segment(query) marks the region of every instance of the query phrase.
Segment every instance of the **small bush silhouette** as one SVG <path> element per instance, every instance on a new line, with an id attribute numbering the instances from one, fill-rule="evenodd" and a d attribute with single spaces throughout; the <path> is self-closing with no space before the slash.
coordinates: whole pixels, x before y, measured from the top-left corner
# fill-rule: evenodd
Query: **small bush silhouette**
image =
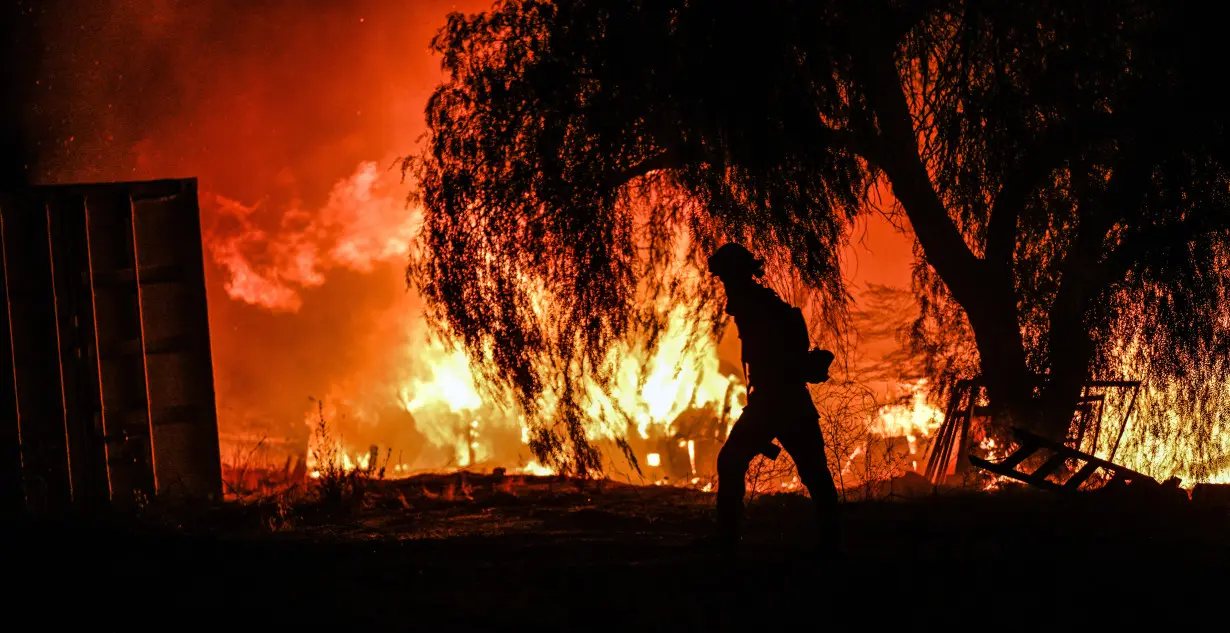
<path id="1" fill-rule="evenodd" d="M 366 464 L 348 468 L 341 437 L 334 438 L 328 422 L 323 412 L 323 403 L 318 401 L 318 415 L 309 449 L 309 459 L 315 465 L 310 486 L 315 501 L 320 504 L 321 508 L 329 513 L 354 511 L 362 507 L 367 488 L 370 482 L 384 479 L 391 454 L 390 448 L 381 461 L 377 447 L 372 446 Z"/>

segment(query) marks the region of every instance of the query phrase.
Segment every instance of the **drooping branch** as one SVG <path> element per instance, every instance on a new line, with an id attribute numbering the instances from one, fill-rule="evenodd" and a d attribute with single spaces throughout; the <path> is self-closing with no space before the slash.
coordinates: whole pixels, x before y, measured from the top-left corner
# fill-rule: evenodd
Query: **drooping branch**
<path id="1" fill-rule="evenodd" d="M 1148 261 L 1150 254 L 1181 247 L 1192 242 L 1202 234 L 1230 231 L 1230 205 L 1216 208 L 1206 209 L 1185 219 L 1160 226 L 1154 225 L 1140 228 L 1124 238 L 1094 269 L 1093 276 L 1098 287 L 1105 288 L 1124 279 L 1131 270 L 1142 261 Z"/>

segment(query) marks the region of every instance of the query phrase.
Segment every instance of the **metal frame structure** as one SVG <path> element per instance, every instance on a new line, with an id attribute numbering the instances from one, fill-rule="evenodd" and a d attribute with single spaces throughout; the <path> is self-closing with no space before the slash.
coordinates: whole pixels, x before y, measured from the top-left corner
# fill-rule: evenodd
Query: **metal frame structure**
<path id="1" fill-rule="evenodd" d="M 195 179 L 35 187 L 0 193 L 0 247 L 6 305 L 2 378 L 13 397 L 5 398 L 0 417 L 1 476 L 8 495 L 4 503 L 41 511 L 107 503 L 134 504 L 154 495 L 217 499 L 221 493 L 221 473 L 196 180 Z"/>
<path id="2" fill-rule="evenodd" d="M 1096 472 L 1100 470 L 1108 474 L 1107 486 L 1144 484 L 1158 485 L 1157 481 L 1148 476 L 1056 442 L 1041 437 L 1019 428 L 1011 429 L 1018 441 L 1018 448 L 1008 457 L 1001 462 L 995 463 L 972 456 L 968 457 L 972 464 L 984 470 L 1015 479 L 1043 489 L 1066 492 L 1077 491 Z M 1031 471 L 1017 470 L 1026 460 L 1042 451 L 1051 453 L 1046 461 Z M 1061 472 L 1063 467 L 1074 462 L 1081 466 L 1061 482 L 1048 479 L 1051 475 Z"/>
<path id="3" fill-rule="evenodd" d="M 978 404 L 985 386 L 980 378 L 956 381 L 950 395 L 944 419 L 930 448 L 925 477 L 934 484 L 940 484 L 948 475 L 965 473 L 971 465 L 995 472 L 1000 472 L 987 466 L 990 462 L 969 456 L 969 435 L 975 417 L 989 417 L 989 409 Z M 1115 441 L 1106 460 L 1099 460 L 1111 465 L 1135 407 L 1141 385 L 1140 381 L 1104 381 L 1092 380 L 1083 385 L 1076 412 L 1081 416 L 1074 430 L 1076 435 L 1067 437 L 1065 443 L 1056 445 L 1085 456 L 1084 460 L 1095 459 L 1092 455 L 1103 430 L 1104 409 L 1107 389 L 1118 388 L 1131 390 L 1130 401 L 1120 420 Z M 1018 429 L 1013 429 L 1018 439 L 1028 436 L 1030 445 L 1035 450 L 1040 447 L 1050 448 L 1053 443 Z M 1092 449 L 1087 454 L 1081 451 L 1086 437 L 1091 438 Z M 1033 450 L 1023 453 L 1018 450 L 1021 461 L 1032 454 Z M 1006 467 L 1012 469 L 1016 462 Z M 1117 466 L 1120 470 L 1131 472 Z"/>
<path id="4" fill-rule="evenodd" d="M 1129 389 L 1131 393 L 1129 404 L 1120 420 L 1116 439 L 1107 458 L 1108 461 L 1112 461 L 1121 442 L 1130 417 L 1134 411 L 1141 386 L 1141 381 L 1090 381 L 1083 386 L 1080 400 L 1078 400 L 1078 407 L 1081 417 L 1073 447 L 1080 450 L 1087 433 L 1092 432 L 1091 452 L 1095 452 L 1102 429 L 1106 392 L 1096 393 L 1095 390 L 1104 390 L 1112 388 Z M 1092 414 L 1096 409 L 1096 417 Z"/>

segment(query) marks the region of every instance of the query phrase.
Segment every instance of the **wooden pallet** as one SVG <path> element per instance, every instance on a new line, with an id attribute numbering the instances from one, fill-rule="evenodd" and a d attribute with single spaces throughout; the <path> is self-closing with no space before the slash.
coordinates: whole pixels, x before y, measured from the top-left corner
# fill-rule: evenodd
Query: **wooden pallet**
<path id="1" fill-rule="evenodd" d="M 1120 465 L 1109 462 L 1019 428 L 1013 427 L 1012 431 L 1020 446 L 1003 461 L 996 463 L 969 455 L 971 464 L 984 470 L 1021 481 L 1037 487 L 1057 491 L 1075 491 L 1100 469 L 1112 474 L 1109 485 L 1132 484 L 1160 485 L 1154 479 Z M 1054 454 L 1039 467 L 1030 473 L 1017 469 L 1024 461 L 1042 449 L 1048 449 Z M 1077 460 L 1083 464 L 1078 471 L 1061 484 L 1047 479 L 1070 460 Z"/>

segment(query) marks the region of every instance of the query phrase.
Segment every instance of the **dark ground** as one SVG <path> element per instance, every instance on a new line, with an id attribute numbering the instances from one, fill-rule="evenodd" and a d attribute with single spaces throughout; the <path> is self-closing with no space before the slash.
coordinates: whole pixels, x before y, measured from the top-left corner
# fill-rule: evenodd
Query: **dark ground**
<path id="1" fill-rule="evenodd" d="M 361 511 L 344 519 L 314 518 L 302 507 L 289 514 L 291 525 L 275 531 L 266 526 L 279 514 L 273 506 L 151 513 L 139 525 L 128 519 L 10 521 L 7 602 L 29 622 L 98 622 L 110 629 L 297 628 L 348 630 L 455 630 L 723 630 L 739 628 L 878 629 L 918 630 L 949 629 L 1071 630 L 1073 615 L 1098 626 L 1162 624 L 1170 631 L 1180 621 L 1205 620 L 1199 630 L 1228 630 L 1230 607 L 1230 509 L 1025 491 L 938 496 L 919 500 L 847 504 L 845 562 L 820 568 L 806 556 L 812 516 L 806 498 L 784 495 L 756 499 L 749 508 L 748 549 L 736 575 L 728 575 L 700 541 L 710 530 L 713 496 L 689 490 L 612 484 L 579 490 L 573 484 L 549 480 L 471 480 L 470 498 L 445 491 L 450 478 L 434 477 L 377 484 Z"/>

